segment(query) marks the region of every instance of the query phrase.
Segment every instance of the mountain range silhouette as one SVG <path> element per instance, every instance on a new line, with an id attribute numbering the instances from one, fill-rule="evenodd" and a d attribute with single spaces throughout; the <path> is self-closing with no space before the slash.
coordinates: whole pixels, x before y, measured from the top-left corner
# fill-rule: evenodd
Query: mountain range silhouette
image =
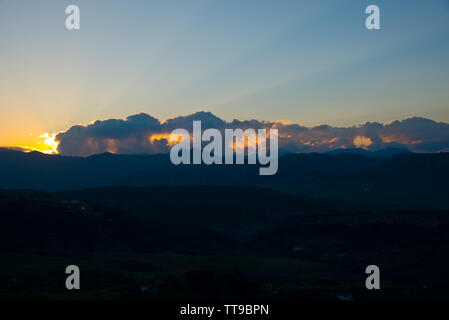
<path id="1" fill-rule="evenodd" d="M 330 154 L 285 154 L 279 157 L 279 172 L 273 176 L 259 176 L 257 165 L 227 165 L 173 166 L 167 154 L 147 155 L 117 155 L 106 153 L 83 158 L 47 155 L 36 152 L 26 153 L 0 148 L 0 189 L 27 189 L 57 191 L 109 186 L 130 186 L 147 187 L 163 185 L 169 186 L 255 186 L 274 189 L 293 194 L 350 201 L 411 207 L 446 208 L 449 194 L 446 184 L 449 179 L 449 153 L 420 154 L 412 153 L 402 149 L 388 149 L 375 152 L 371 152 L 361 149 L 335 151 Z"/>

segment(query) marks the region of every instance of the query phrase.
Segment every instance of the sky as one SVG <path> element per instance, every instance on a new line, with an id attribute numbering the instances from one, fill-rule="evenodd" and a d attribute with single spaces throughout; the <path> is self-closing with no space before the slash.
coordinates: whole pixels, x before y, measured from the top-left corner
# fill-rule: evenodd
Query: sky
<path id="1" fill-rule="evenodd" d="M 77 124 L 86 124 L 98 119 L 122 118 L 143 112 L 162 120 L 203 110 L 208 111 L 229 122 L 233 119 L 286 120 L 306 126 L 325 124 L 335 126 L 352 126 L 371 121 L 387 122 L 416 116 L 449 123 L 449 1 L 373 0 L 318 1 L 212 0 L 155 1 L 147 0 L 52 0 L 0 0 L 0 146 L 32 146 L 38 148 L 43 143 L 42 134 L 64 131 Z M 72 4 L 78 5 L 81 12 L 81 30 L 68 31 L 65 27 L 65 7 Z M 365 29 L 365 8 L 372 4 L 378 5 L 381 13 L 381 30 Z"/>

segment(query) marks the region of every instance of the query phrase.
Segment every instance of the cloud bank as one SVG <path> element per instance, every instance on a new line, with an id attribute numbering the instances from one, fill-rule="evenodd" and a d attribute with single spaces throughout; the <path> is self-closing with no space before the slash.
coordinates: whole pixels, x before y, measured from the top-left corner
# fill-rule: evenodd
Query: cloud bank
<path id="1" fill-rule="evenodd" d="M 183 128 L 191 132 L 193 120 L 202 120 L 202 129 L 215 128 L 219 130 L 241 128 L 266 129 L 275 128 L 279 129 L 279 149 L 288 152 L 323 152 L 345 148 L 362 148 L 373 151 L 389 147 L 406 148 L 414 152 L 428 152 L 449 151 L 449 124 L 434 121 L 428 119 L 415 117 L 383 124 L 376 122 L 369 122 L 362 125 L 350 127 L 335 127 L 324 125 L 309 127 L 278 121 L 271 122 L 267 121 L 252 120 L 244 121 L 236 119 L 230 122 L 225 121 L 208 112 L 198 112 L 191 115 L 178 117 L 161 121 L 147 114 L 142 113 L 121 119 L 98 120 L 85 126 L 77 125 L 64 132 L 59 133 L 55 139 L 59 143 L 58 148 L 59 154 L 67 156 L 87 156 L 107 152 L 119 154 L 145 154 L 166 153 L 170 151 L 169 139 L 170 133 L 173 129 Z"/>

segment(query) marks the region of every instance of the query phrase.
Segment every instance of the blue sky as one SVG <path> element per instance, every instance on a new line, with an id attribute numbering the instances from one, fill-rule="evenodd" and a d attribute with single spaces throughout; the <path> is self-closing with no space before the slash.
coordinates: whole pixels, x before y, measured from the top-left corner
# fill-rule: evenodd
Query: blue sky
<path id="1" fill-rule="evenodd" d="M 371 121 L 385 122 L 412 116 L 421 116 L 440 121 L 449 122 L 449 0 L 413 1 L 409 0 L 281 1 L 221 1 L 207 0 L 162 1 L 136 0 L 124 1 L 110 0 L 48 1 L 0 0 L 0 116 L 1 120 L 0 145 L 11 144 L 33 134 L 64 130 L 76 123 L 87 123 L 95 119 L 120 118 L 140 112 L 151 114 L 160 119 L 207 110 L 226 120 L 234 119 L 287 120 L 306 125 L 328 124 L 346 126 Z M 81 11 L 81 30 L 69 31 L 65 29 L 65 6 L 78 4 Z M 372 3 L 381 8 L 381 30 L 371 31 L 365 28 L 365 8 Z"/>

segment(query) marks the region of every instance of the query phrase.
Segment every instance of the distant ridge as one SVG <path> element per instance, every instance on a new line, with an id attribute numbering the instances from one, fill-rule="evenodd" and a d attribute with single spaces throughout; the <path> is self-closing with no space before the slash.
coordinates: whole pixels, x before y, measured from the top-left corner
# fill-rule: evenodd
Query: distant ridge
<path id="1" fill-rule="evenodd" d="M 378 150 L 373 151 L 362 149 L 364 148 L 351 148 L 347 149 L 338 149 L 325 152 L 325 154 L 336 155 L 346 153 L 352 153 L 361 154 L 368 157 L 390 157 L 397 154 L 406 154 L 413 153 L 409 150 L 404 148 L 386 148 Z"/>
<path id="2" fill-rule="evenodd" d="M 112 186 L 124 186 L 147 187 L 162 185 L 171 186 L 259 186 L 311 197 L 386 204 L 399 207 L 430 208 L 448 208 L 449 190 L 446 185 L 449 180 L 449 153 L 420 154 L 416 153 L 396 153 L 396 150 L 380 151 L 371 156 L 363 153 L 345 152 L 335 154 L 287 154 L 280 156 L 278 173 L 273 176 L 259 176 L 257 165 L 185 166 L 174 166 L 171 162 L 168 154 L 146 155 L 118 155 L 105 153 L 84 158 L 48 155 L 37 152 L 26 153 L 0 148 L 0 189 L 26 189 L 56 191 Z"/>

